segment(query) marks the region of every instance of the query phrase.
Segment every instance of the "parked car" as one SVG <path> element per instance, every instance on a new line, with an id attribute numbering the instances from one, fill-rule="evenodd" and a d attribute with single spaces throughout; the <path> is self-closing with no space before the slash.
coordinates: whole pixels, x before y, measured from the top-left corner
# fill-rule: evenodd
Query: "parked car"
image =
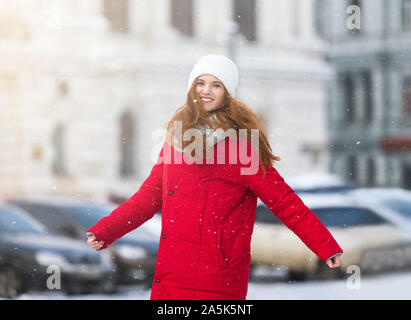
<path id="1" fill-rule="evenodd" d="M 309 193 L 314 194 L 321 193 L 319 194 L 330 193 L 341 193 L 359 188 L 358 184 L 351 182 L 350 183 L 346 182 L 338 176 L 334 174 L 328 173 L 310 173 L 287 179 L 287 182 L 294 191 L 298 194 Z"/>
<path id="2" fill-rule="evenodd" d="M 161 235 L 162 223 L 161 214 L 161 210 L 155 214 L 152 218 L 147 221 L 141 226 L 137 229 L 144 230 L 145 234 L 150 234 L 155 240 L 159 239 Z M 111 210 L 117 207 L 129 199 L 130 195 L 126 193 L 110 193 L 108 197 L 109 203 L 113 206 Z"/>
<path id="3" fill-rule="evenodd" d="M 100 202 L 98 203 L 84 199 L 65 197 L 35 197 L 37 198 L 14 199 L 9 202 L 27 211 L 46 226 L 50 232 L 86 241 L 86 231 L 102 218 L 110 214 L 115 208 L 112 204 Z M 115 263 L 117 271 L 116 279 L 118 283 L 124 284 L 131 283 L 140 283 L 151 285 L 154 274 L 159 241 L 159 237 L 155 237 L 153 233 L 143 226 L 133 231 L 114 242 L 107 250 L 111 253 L 114 264 Z"/>
<path id="4" fill-rule="evenodd" d="M 411 243 L 410 234 L 398 229 L 380 214 L 385 210 L 381 207 L 375 207 L 371 208 L 365 205 L 361 205 L 345 194 L 337 194 L 305 195 L 300 196 L 303 201 L 317 216 L 333 235 L 344 251 L 341 261 L 341 268 L 330 269 L 310 251 L 292 231 L 285 227 L 283 223 L 259 200 L 256 215 L 255 229 L 253 234 L 251 246 L 252 266 L 266 265 L 288 269 L 290 280 L 300 280 L 308 277 L 331 278 L 342 277 L 348 266 L 353 265 L 359 266 L 364 273 L 402 269 L 411 267 Z"/>
<path id="5" fill-rule="evenodd" d="M 111 292 L 115 290 L 115 284 L 113 279 L 114 267 L 110 255 L 97 253 L 81 241 L 68 239 L 64 237 L 48 234 L 45 227 L 23 210 L 7 204 L 0 204 L 0 297 L 13 298 L 21 293 L 32 290 L 60 289 L 68 293 Z M 48 280 L 53 274 L 53 286 L 47 286 Z"/>
<path id="6" fill-rule="evenodd" d="M 399 228 L 407 232 L 411 233 L 411 191 L 398 188 L 361 188 L 350 192 L 351 196 L 361 203 L 365 203 L 370 206 L 384 207 L 383 213 L 384 217 L 389 220 Z"/>

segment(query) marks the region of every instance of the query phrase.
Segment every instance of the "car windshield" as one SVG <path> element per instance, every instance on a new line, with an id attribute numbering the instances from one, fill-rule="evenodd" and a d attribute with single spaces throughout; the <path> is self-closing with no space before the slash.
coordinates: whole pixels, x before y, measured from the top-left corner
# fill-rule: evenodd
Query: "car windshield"
<path id="1" fill-rule="evenodd" d="M 61 207 L 86 229 L 88 229 L 98 222 L 102 218 L 110 214 L 110 210 L 104 207 L 88 205 L 80 206 L 77 205 L 73 206 L 65 205 Z"/>
<path id="2" fill-rule="evenodd" d="M 0 208 L 0 233 L 33 233 L 40 234 L 45 232 L 45 227 L 38 222 L 34 219 L 27 215 L 21 212 L 16 210 L 12 210 L 5 208 Z"/>
<path id="3" fill-rule="evenodd" d="M 307 188 L 299 187 L 293 188 L 294 192 L 298 194 L 309 193 L 319 194 L 330 193 L 336 193 L 349 191 L 353 190 L 357 188 L 355 185 L 343 185 L 339 186 L 332 186 L 311 188 Z"/>
<path id="4" fill-rule="evenodd" d="M 401 199 L 391 199 L 383 202 L 384 205 L 397 212 L 402 216 L 410 220 L 411 222 L 411 201 L 409 201 Z"/>
<path id="5" fill-rule="evenodd" d="M 258 207 L 257 205 L 256 211 L 255 222 L 259 223 L 278 224 L 282 223 L 268 208 L 267 206 L 263 205 L 259 205 Z"/>
<path id="6" fill-rule="evenodd" d="M 374 212 L 366 208 L 356 207 L 328 207 L 326 208 L 319 208 L 311 209 L 314 213 L 320 220 L 325 226 L 330 227 L 343 227 L 342 228 L 355 226 L 370 225 L 377 225 L 387 223 L 389 222 Z"/>
<path id="7" fill-rule="evenodd" d="M 78 205 L 73 206 L 65 205 L 61 207 L 77 221 L 81 224 L 83 228 L 88 229 L 97 223 L 101 218 L 108 216 L 115 207 L 109 207 L 94 205 L 86 205 L 82 206 Z M 122 238 L 127 239 L 131 239 L 136 238 L 140 239 L 143 237 L 152 238 L 148 232 L 141 228 L 140 228 L 127 234 Z"/>
<path id="8" fill-rule="evenodd" d="M 375 225 L 387 223 L 389 222 L 372 211 L 366 208 L 356 207 L 326 207 L 322 208 L 311 209 L 324 225 L 328 227 L 343 227 L 341 228 L 363 225 Z M 267 206 L 261 205 L 257 207 L 255 221 L 259 223 L 279 224 L 282 223 L 268 208 Z"/>

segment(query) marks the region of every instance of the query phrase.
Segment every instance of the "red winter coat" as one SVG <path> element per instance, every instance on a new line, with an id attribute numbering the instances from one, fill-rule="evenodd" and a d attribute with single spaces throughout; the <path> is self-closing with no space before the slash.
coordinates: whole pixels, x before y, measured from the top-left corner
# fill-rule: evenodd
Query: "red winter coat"
<path id="1" fill-rule="evenodd" d="M 257 197 L 323 261 L 342 250 L 326 228 L 284 181 L 275 168 L 267 168 L 265 180 L 259 167 L 257 174 L 249 175 L 241 174 L 240 168 L 245 166 L 239 161 L 230 165 L 227 151 L 225 164 L 218 164 L 215 151 L 215 164 L 203 164 L 173 163 L 178 152 L 165 141 L 157 162 L 153 167 L 149 176 L 134 195 L 110 214 L 88 230 L 105 243 L 103 249 L 122 236 L 141 225 L 161 209 L 162 215 L 162 230 L 154 279 L 150 299 L 173 299 L 186 300 L 203 299 L 208 300 L 235 299 L 246 299 L 250 262 L 250 244 L 253 230 L 257 201 Z M 229 137 L 214 146 L 214 149 L 222 147 L 229 151 Z M 251 152 L 250 145 L 247 141 L 247 151 Z"/>

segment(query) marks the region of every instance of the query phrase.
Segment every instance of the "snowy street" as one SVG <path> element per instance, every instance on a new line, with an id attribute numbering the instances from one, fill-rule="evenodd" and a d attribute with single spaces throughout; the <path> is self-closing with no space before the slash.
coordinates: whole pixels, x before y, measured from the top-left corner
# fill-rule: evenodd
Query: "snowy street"
<path id="1" fill-rule="evenodd" d="M 86 317 L 95 317 L 94 310 L 153 320 L 181 309 L 158 308 L 156 317 L 145 317 L 138 307 L 116 310 L 107 306 L 114 303 L 150 306 L 168 299 L 197 299 L 198 304 L 237 300 L 246 305 L 265 305 L 273 313 L 261 313 L 264 319 L 303 311 L 302 317 L 344 314 L 361 308 L 334 307 L 329 314 L 319 307 L 297 307 L 302 304 L 358 304 L 359 300 L 374 301 L 378 308 L 365 307 L 363 311 L 382 309 L 382 300 L 411 300 L 411 0 L 292 0 L 232 0 L 228 1 L 174 0 L 60 0 L 0 0 L 0 305 L 10 304 L 14 315 L 16 302 L 40 306 L 44 317 L 54 310 L 80 312 L 80 308 L 43 308 L 42 303 L 79 304 L 104 304 L 103 308 L 87 309 Z M 288 305 L 284 314 L 273 305 Z M 232 319 L 244 319 L 237 308 Z M 224 307 L 221 316 L 233 310 Z M 258 318 L 250 312 L 248 320 Z"/>
<path id="2" fill-rule="evenodd" d="M 359 288 L 351 288 L 346 279 L 331 281 L 313 281 L 289 283 L 285 282 L 278 282 L 250 283 L 247 298 L 247 300 L 345 300 L 379 300 L 384 299 L 407 300 L 411 299 L 411 272 L 406 272 L 402 273 L 396 273 L 362 277 Z M 94 300 L 148 300 L 150 295 L 150 290 L 145 289 L 141 286 L 122 286 L 116 294 L 110 295 L 95 294 L 83 295 L 74 295 L 70 296 L 58 291 L 50 292 L 31 292 L 20 295 L 17 299 L 25 300 L 38 299 L 44 300 L 65 299 L 85 300 L 89 299 Z"/>

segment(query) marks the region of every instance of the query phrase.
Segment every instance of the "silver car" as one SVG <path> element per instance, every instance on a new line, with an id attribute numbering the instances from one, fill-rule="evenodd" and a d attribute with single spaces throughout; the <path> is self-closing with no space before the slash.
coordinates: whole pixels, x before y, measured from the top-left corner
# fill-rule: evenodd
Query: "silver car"
<path id="1" fill-rule="evenodd" d="M 255 226 L 251 246 L 252 267 L 269 266 L 273 268 L 287 269 L 290 280 L 301 280 L 309 277 L 332 278 L 344 276 L 346 269 L 352 265 L 359 266 L 362 272 L 370 272 L 387 271 L 411 267 L 411 238 L 409 233 L 399 229 L 383 216 L 384 208 L 375 206 L 371 207 L 360 203 L 354 199 L 344 194 L 301 195 L 303 201 L 317 216 L 328 229 L 343 249 L 344 253 L 341 258 L 341 268 L 335 269 L 330 269 L 310 250 L 304 244 L 293 232 L 283 225 L 261 201 L 258 202 Z"/>

